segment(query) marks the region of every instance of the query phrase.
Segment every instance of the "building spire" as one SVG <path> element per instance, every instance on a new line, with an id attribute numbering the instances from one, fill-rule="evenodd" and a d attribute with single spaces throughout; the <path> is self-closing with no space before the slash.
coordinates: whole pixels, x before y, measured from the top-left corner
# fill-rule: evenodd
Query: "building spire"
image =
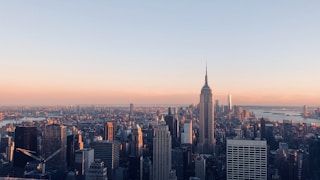
<path id="1" fill-rule="evenodd" d="M 205 85 L 208 86 L 208 82 L 207 71 L 207 61 L 206 63 L 206 70 L 205 81 Z"/>

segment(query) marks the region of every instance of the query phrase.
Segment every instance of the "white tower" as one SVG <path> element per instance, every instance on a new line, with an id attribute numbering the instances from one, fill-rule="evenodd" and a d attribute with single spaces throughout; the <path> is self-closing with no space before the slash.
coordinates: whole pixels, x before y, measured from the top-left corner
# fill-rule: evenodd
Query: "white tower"
<path id="1" fill-rule="evenodd" d="M 229 92 L 228 98 L 228 102 L 229 112 L 232 112 L 233 108 L 232 110 L 232 97 L 230 93 Z"/>

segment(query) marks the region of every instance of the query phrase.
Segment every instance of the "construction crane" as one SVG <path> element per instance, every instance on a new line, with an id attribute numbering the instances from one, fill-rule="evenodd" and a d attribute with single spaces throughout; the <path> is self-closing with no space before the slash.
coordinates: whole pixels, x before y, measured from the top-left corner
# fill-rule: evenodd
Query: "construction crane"
<path id="1" fill-rule="evenodd" d="M 40 163 L 41 168 L 42 172 L 42 174 L 45 174 L 46 170 L 45 172 L 45 163 L 51 159 L 59 153 L 62 149 L 62 148 L 59 149 L 52 154 L 48 157 L 45 159 L 41 156 L 38 157 L 32 154 L 36 152 L 20 148 L 16 148 L 16 151 L 19 151 L 28 156 L 34 159 L 39 161 Z"/>

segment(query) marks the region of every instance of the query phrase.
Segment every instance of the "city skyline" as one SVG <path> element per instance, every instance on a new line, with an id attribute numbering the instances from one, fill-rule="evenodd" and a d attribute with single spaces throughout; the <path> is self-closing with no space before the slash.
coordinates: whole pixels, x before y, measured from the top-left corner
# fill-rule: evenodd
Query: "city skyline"
<path id="1" fill-rule="evenodd" d="M 232 93 L 232 105 L 266 105 L 319 106 L 320 94 L 320 87 L 317 82 L 320 52 L 318 45 L 320 25 L 318 21 L 320 14 L 318 10 L 320 3 L 314 0 L 307 3 L 286 1 L 274 3 L 264 2 L 203 2 L 199 3 L 185 2 L 128 2 L 124 4 L 119 2 L 101 2 L 89 3 L 84 1 L 52 2 L 16 2 L 6 1 L 0 5 L 0 41 L 0 70 L 3 74 L 0 78 L 1 85 L 0 94 L 0 105 L 53 105 L 76 104 L 182 104 L 199 103 L 199 87 L 201 87 L 206 61 L 208 65 L 208 74 L 215 99 L 219 100 L 221 104 L 227 105 L 228 91 Z"/>

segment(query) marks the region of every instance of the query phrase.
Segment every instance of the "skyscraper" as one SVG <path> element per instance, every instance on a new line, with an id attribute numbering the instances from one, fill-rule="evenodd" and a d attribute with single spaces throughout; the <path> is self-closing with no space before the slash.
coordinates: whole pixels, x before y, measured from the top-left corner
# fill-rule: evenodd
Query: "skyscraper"
<path id="1" fill-rule="evenodd" d="M 260 128 L 261 126 L 260 131 L 261 135 L 261 139 L 266 139 L 266 123 L 264 118 L 261 118 L 260 121 Z"/>
<path id="2" fill-rule="evenodd" d="M 201 179 L 201 180 L 205 180 L 206 178 L 206 161 L 203 156 L 199 156 L 195 161 L 195 176 Z"/>
<path id="3" fill-rule="evenodd" d="M 113 122 L 107 122 L 106 124 L 105 122 L 104 129 L 104 140 L 113 141 L 114 139 L 115 132 L 114 131 L 114 126 Z"/>
<path id="4" fill-rule="evenodd" d="M 215 100 L 215 113 L 219 113 L 220 111 L 220 109 L 219 100 Z"/>
<path id="5" fill-rule="evenodd" d="M 0 146 L 0 153 L 5 153 L 6 155 L 6 160 L 10 162 L 12 161 L 14 148 L 14 142 L 12 141 L 12 137 L 7 135 L 3 137 L 1 137 Z"/>
<path id="6" fill-rule="evenodd" d="M 134 106 L 131 102 L 130 107 L 130 114 L 129 114 L 131 118 L 132 118 L 132 117 L 134 114 Z"/>
<path id="7" fill-rule="evenodd" d="M 201 153 L 213 153 L 213 148 L 215 143 L 214 134 L 214 112 L 212 100 L 213 99 L 212 92 L 211 88 L 209 87 L 208 82 L 207 72 L 206 70 L 205 80 L 205 84 L 202 88 L 201 90 L 200 101 L 200 120 L 199 125 L 200 123 L 199 132 L 200 133 L 199 140 L 198 151 Z"/>
<path id="8" fill-rule="evenodd" d="M 88 172 L 89 166 L 90 168 L 91 163 L 93 163 L 95 158 L 94 157 L 94 150 L 92 149 L 84 148 L 86 149 L 78 150 L 75 153 L 75 160 L 74 164 L 75 164 L 74 168 L 76 169 L 77 173 L 77 179 L 84 179 L 85 176 Z"/>
<path id="9" fill-rule="evenodd" d="M 35 160 L 33 158 L 29 157 L 21 152 L 16 150 L 18 148 L 20 148 L 25 149 L 36 153 L 31 153 L 35 155 L 36 155 L 37 149 L 37 128 L 35 127 L 27 127 L 17 126 L 15 130 L 15 142 L 14 153 L 13 166 L 16 167 L 23 167 L 25 166 L 27 162 Z"/>
<path id="10" fill-rule="evenodd" d="M 173 145 L 175 148 L 175 146 L 177 143 L 179 135 L 179 131 L 178 130 L 179 126 L 179 122 L 177 118 L 173 115 L 170 106 L 168 109 L 168 113 L 165 117 L 165 121 L 169 128 L 169 130 L 171 133 Z M 175 114 L 177 114 L 176 112 Z"/>
<path id="11" fill-rule="evenodd" d="M 265 140 L 261 141 L 257 140 L 227 140 L 227 179 L 248 179 L 263 180 L 267 179 L 267 143 Z"/>
<path id="12" fill-rule="evenodd" d="M 183 129 L 184 131 L 181 136 L 181 144 L 192 144 L 193 139 L 192 138 L 193 133 L 192 124 L 192 120 L 187 121 L 189 122 L 185 122 L 183 127 L 184 127 Z"/>
<path id="13" fill-rule="evenodd" d="M 66 126 L 65 126 L 58 124 L 50 124 L 45 126 L 44 138 L 43 145 L 43 151 L 44 157 L 48 157 L 61 148 L 61 151 L 53 158 L 49 161 L 47 162 L 46 166 L 49 168 L 57 169 L 61 169 L 61 170 L 65 169 L 67 164 L 66 157 L 66 147 L 67 143 L 66 130 Z"/>
<path id="14" fill-rule="evenodd" d="M 305 104 L 303 107 L 303 117 L 306 118 L 309 116 L 308 108 Z"/>
<path id="15" fill-rule="evenodd" d="M 132 134 L 131 139 L 132 137 L 131 148 L 131 155 L 134 156 L 138 157 L 142 155 L 143 140 L 142 137 L 142 131 L 140 126 L 136 124 L 136 125 L 133 126 L 132 130 Z"/>
<path id="16" fill-rule="evenodd" d="M 101 159 L 104 163 L 108 170 L 108 179 L 112 179 L 114 174 L 113 171 L 117 168 L 119 167 L 119 159 L 120 143 L 116 141 L 111 141 L 104 140 L 100 141 L 95 141 L 91 143 L 91 146 L 94 150 L 94 158 L 97 159 Z"/>
<path id="17" fill-rule="evenodd" d="M 169 179 L 169 173 L 171 169 L 171 165 L 172 161 L 171 156 L 171 146 L 172 148 L 171 139 L 171 135 L 169 129 L 164 120 L 162 116 L 162 119 L 160 120 L 155 132 L 155 136 L 153 139 L 153 180 L 164 180 Z"/>
<path id="18" fill-rule="evenodd" d="M 89 169 L 88 170 L 86 177 L 86 179 L 91 180 L 106 180 L 108 179 L 107 174 L 107 168 L 105 167 L 105 163 L 99 159 L 95 159 L 94 162 L 92 162 Z"/>
<path id="19" fill-rule="evenodd" d="M 80 131 L 76 132 L 73 133 L 76 133 L 68 136 L 67 137 L 67 150 L 66 148 L 67 153 L 66 156 L 67 160 L 67 164 L 68 168 L 73 168 L 74 166 L 75 151 L 80 150 L 82 150 L 84 148 L 84 144 L 82 140 L 82 136 L 80 132 Z"/>
<path id="20" fill-rule="evenodd" d="M 232 97 L 230 93 L 229 92 L 228 98 L 228 102 L 229 112 L 232 112 Z"/>

